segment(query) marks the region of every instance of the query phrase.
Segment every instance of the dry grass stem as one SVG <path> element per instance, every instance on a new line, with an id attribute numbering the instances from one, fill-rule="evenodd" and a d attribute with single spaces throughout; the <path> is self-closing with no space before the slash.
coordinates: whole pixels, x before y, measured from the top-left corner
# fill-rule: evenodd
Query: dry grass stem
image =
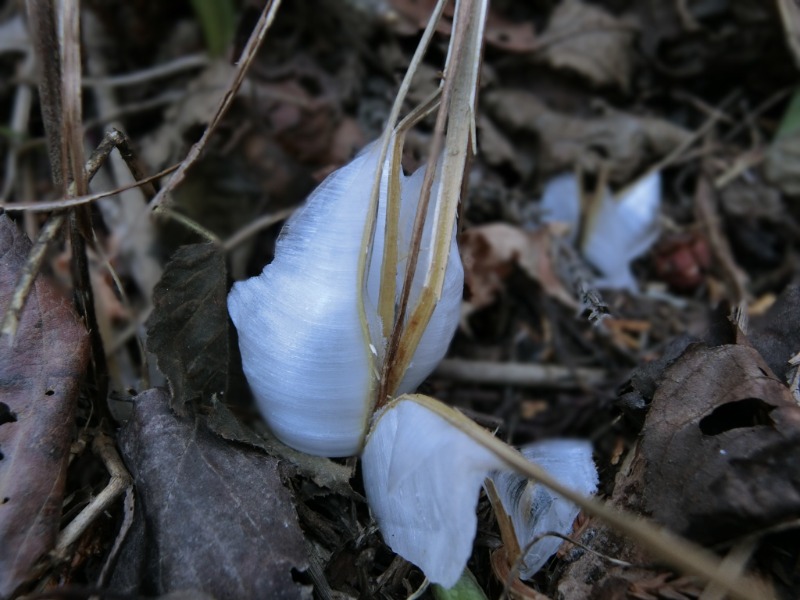
<path id="1" fill-rule="evenodd" d="M 729 567 L 707 550 L 669 532 L 638 516 L 624 512 L 596 499 L 585 497 L 564 486 L 540 467 L 524 458 L 521 454 L 461 414 L 428 397 L 416 394 L 400 396 L 398 401 L 409 400 L 428 408 L 465 433 L 499 457 L 521 475 L 542 484 L 579 506 L 589 514 L 601 519 L 639 544 L 658 559 L 685 573 L 698 576 L 717 585 L 736 600 L 773 600 L 774 596 L 765 585 L 748 577 L 731 574 Z"/>
<path id="2" fill-rule="evenodd" d="M 600 368 L 573 368 L 557 365 L 546 365 L 527 363 L 504 363 L 492 361 L 481 361 L 462 359 L 445 359 L 440 363 L 435 372 L 437 376 L 463 382 L 558 389 L 567 389 L 586 388 L 599 385 L 606 381 L 606 373 Z"/>
<path id="3" fill-rule="evenodd" d="M 378 400 L 379 404 L 392 396 L 415 352 L 441 294 L 468 155 L 474 138 L 474 114 L 486 13 L 488 6 L 486 0 L 463 0 L 457 4 L 455 18 L 443 83 L 442 97 L 413 230 L 407 268 L 392 332 L 385 357 Z M 419 257 L 420 244 L 437 165 L 443 149 L 441 172 L 441 184 L 437 191 L 436 206 L 433 227 L 435 241 L 430 263 L 422 267 L 426 269 L 426 279 L 417 303 L 406 320 L 411 289 Z"/>
<path id="4" fill-rule="evenodd" d="M 212 119 L 204 131 L 199 141 L 194 144 L 183 161 L 165 185 L 151 201 L 149 205 L 150 210 L 155 210 L 163 204 L 168 203 L 167 198 L 173 189 L 183 181 L 187 171 L 199 158 L 209 138 L 214 132 L 231 105 L 258 50 L 274 20 L 282 0 L 270 0 L 263 10 L 244 48 L 234 71 L 226 92 L 220 101 Z"/>

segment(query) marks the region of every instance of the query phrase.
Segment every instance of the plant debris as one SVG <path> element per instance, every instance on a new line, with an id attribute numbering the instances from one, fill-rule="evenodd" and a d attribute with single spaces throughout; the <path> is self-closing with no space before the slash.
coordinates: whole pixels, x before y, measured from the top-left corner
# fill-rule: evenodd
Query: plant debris
<path id="1" fill-rule="evenodd" d="M 134 415 L 118 437 L 123 457 L 136 482 L 137 498 L 133 526 L 124 543 L 111 580 L 111 589 L 124 594 L 163 594 L 189 588 L 203 590 L 219 600 L 247 597 L 308 598 L 308 592 L 293 582 L 291 569 L 303 570 L 307 568 L 303 539 L 289 494 L 281 481 L 277 460 L 261 453 L 224 442 L 207 430 L 194 417 L 179 418 L 170 411 L 167 393 L 154 388 L 134 398 Z"/>
<path id="2" fill-rule="evenodd" d="M 69 2 L 60 16 L 48 2 L 5 3 L 0 19 L 0 311 L 21 319 L 14 339 L 0 338 L 0 595 L 93 592 L 114 591 L 145 596 L 237 598 L 435 598 L 447 591 L 422 588 L 424 575 L 385 545 L 365 500 L 358 461 L 311 457 L 287 448 L 269 434 L 247 386 L 224 301 L 233 282 L 255 275 L 271 260 L 282 223 L 324 177 L 348 162 L 382 130 L 435 0 L 363 0 L 267 3 L 200 0 L 184 3 Z M 467 281 L 460 328 L 445 360 L 420 390 L 462 411 L 515 446 L 562 437 L 590 440 L 599 474 L 598 497 L 623 510 L 653 519 L 724 560 L 730 573 L 765 583 L 764 597 L 800 597 L 800 476 L 797 465 L 800 358 L 798 241 L 800 237 L 800 112 L 797 11 L 790 2 L 634 2 L 574 0 L 534 3 L 494 0 L 488 11 L 475 122 L 478 144 L 461 197 L 458 236 Z M 721 597 L 708 583 L 654 562 L 653 554 L 601 521 L 580 514 L 567 541 L 529 582 L 513 579 L 489 500 L 478 500 L 478 533 L 463 583 L 492 597 L 508 597 L 610 600 Z M 575 174 L 585 192 L 608 189 L 608 206 L 616 206 L 638 179 L 658 172 L 661 196 L 647 223 L 647 245 L 625 256 L 625 289 L 600 288 L 600 270 L 583 244 L 594 225 L 588 194 L 557 210 L 542 201 L 551 179 Z M 444 55 L 455 36 L 453 2 L 447 4 L 401 109 L 405 116 L 440 87 Z M 428 117 L 407 132 L 401 167 L 406 175 L 428 160 L 436 124 Z M 71 209 L 66 198 L 128 186 L 178 163 L 178 174 Z M 135 485 L 121 498 L 127 473 L 108 468 L 98 442 L 119 446 Z M 36 277 L 23 311 L 5 312 L 22 270 Z M 606 255 L 625 235 L 608 228 L 594 242 Z M 82 525 L 82 511 L 116 490 L 99 517 Z M 569 231 L 547 218 L 562 209 L 577 215 Z M 99 147 L 84 168 L 92 190 L 80 175 L 82 149 Z"/>
<path id="3" fill-rule="evenodd" d="M 87 332 L 54 282 L 43 276 L 38 276 L 25 305 L 14 339 L 0 338 L 0 493 L 0 597 L 9 597 L 26 578 L 33 564 L 54 546 L 60 523 L 80 383 L 89 358 L 89 342 Z M 18 278 L 22 272 L 32 244 L 7 215 L 0 214 L 0 307 L 8 307 Z"/>

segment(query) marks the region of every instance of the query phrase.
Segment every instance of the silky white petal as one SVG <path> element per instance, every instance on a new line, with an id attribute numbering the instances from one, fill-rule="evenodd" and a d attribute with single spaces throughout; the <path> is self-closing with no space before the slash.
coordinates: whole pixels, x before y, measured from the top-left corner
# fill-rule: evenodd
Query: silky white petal
<path id="1" fill-rule="evenodd" d="M 491 477 L 506 512 L 510 516 L 521 550 L 525 548 L 532 540 L 544 532 L 555 531 L 566 535 L 571 532 L 573 523 L 580 510 L 578 506 L 543 486 L 532 482 L 510 471 L 495 471 Z M 590 442 L 575 440 L 547 440 L 526 446 L 521 451 L 524 456 L 541 467 L 561 483 L 588 497 L 596 491 L 598 480 L 597 470 L 592 459 L 592 448 Z M 548 536 L 533 544 L 525 555 L 519 577 L 526 579 L 532 577 L 557 550 L 563 542 L 560 538 Z"/>
<path id="2" fill-rule="evenodd" d="M 636 282 L 630 270 L 630 262 L 648 250 L 658 237 L 658 223 L 661 193 L 661 178 L 657 171 L 639 180 L 623 197 L 614 197 L 607 189 L 600 200 L 600 206 L 591 222 L 589 231 L 583 235 L 584 241 L 580 249 L 585 258 L 596 267 L 602 276 L 596 283 L 600 287 L 637 291 Z M 542 199 L 545 222 L 561 221 L 570 224 L 573 237 L 577 234 L 580 217 L 580 195 L 577 178 L 572 174 L 565 174 L 552 179 L 546 187 Z"/>
<path id="3" fill-rule="evenodd" d="M 330 456 L 348 456 L 358 453 L 362 445 L 371 406 L 371 391 L 375 376 L 374 357 L 364 340 L 358 312 L 357 273 L 367 209 L 378 158 L 376 146 L 372 146 L 347 165 L 333 173 L 312 193 L 307 202 L 287 223 L 277 242 L 274 259 L 259 276 L 235 284 L 228 298 L 229 311 L 237 330 L 245 375 L 271 430 L 286 444 L 310 454 Z M 382 250 L 382 231 L 377 235 Z"/>
<path id="4" fill-rule="evenodd" d="M 637 286 L 629 266 L 630 262 L 648 250 L 658 237 L 658 225 L 661 191 L 660 174 L 656 172 L 640 180 L 623 197 L 613 198 L 609 192 L 603 196 L 601 206 L 581 250 L 584 255 L 604 275 L 598 286 L 636 291 Z"/>
<path id="5" fill-rule="evenodd" d="M 386 542 L 394 551 L 421 568 L 430 581 L 448 587 L 453 586 L 461 574 L 471 553 L 477 525 L 476 509 L 480 488 L 489 471 L 503 467 L 503 463 L 497 457 L 432 411 L 412 401 L 404 400 L 392 405 L 378 416 L 369 437 L 362 457 L 363 477 L 369 504 Z"/>

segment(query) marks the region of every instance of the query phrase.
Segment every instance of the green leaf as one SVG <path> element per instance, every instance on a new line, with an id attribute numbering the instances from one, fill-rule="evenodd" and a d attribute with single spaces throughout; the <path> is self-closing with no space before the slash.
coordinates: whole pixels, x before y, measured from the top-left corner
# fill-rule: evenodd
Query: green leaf
<path id="1" fill-rule="evenodd" d="M 775 137 L 781 138 L 791 134 L 800 129 L 800 88 L 794 92 L 790 102 L 784 114 Z"/>
<path id="2" fill-rule="evenodd" d="M 213 56 L 223 56 L 233 37 L 235 29 L 235 10 L 232 0 L 192 0 L 192 5 L 202 27 L 209 53 Z"/>
<path id="3" fill-rule="evenodd" d="M 487 600 L 486 596 L 475 578 L 469 570 L 465 569 L 462 575 L 456 584 L 452 587 L 447 589 L 435 584 L 432 587 L 433 595 L 436 600 Z"/>

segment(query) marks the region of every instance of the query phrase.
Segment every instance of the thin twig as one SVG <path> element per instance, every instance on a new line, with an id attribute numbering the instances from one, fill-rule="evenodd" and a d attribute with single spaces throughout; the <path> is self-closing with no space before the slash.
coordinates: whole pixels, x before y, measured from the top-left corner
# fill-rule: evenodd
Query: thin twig
<path id="1" fill-rule="evenodd" d="M 206 53 L 183 56 L 172 61 L 141 70 L 114 76 L 96 77 L 84 77 L 83 82 L 83 87 L 124 87 L 141 85 L 157 79 L 166 78 L 187 71 L 207 66 L 211 61 Z"/>
<path id="2" fill-rule="evenodd" d="M 29 202 L 20 202 L 0 204 L 0 208 L 10 212 L 24 211 L 33 212 L 50 212 L 56 210 L 60 210 L 91 203 L 101 199 L 110 197 L 131 189 L 139 187 L 144 184 L 151 183 L 175 171 L 180 167 L 180 162 L 168 167 L 161 171 L 151 176 L 145 177 L 129 185 L 121 186 L 117 188 L 107 191 L 51 201 Z"/>
<path id="3" fill-rule="evenodd" d="M 436 369 L 435 374 L 440 377 L 461 382 L 501 385 L 563 389 L 585 388 L 599 385 L 606 381 L 606 374 L 603 370 L 594 368 L 579 368 L 573 369 L 558 365 L 547 365 L 527 363 L 501 363 L 490 361 L 481 361 L 461 359 L 444 359 Z"/>
<path id="4" fill-rule="evenodd" d="M 155 210 L 161 205 L 167 202 L 166 198 L 178 184 L 182 183 L 188 169 L 198 160 L 208 140 L 214 132 L 231 105 L 252 61 L 266 34 L 273 22 L 282 0 L 271 0 L 263 9 L 259 19 L 244 48 L 234 71 L 226 92 L 220 101 L 212 119 L 206 128 L 200 140 L 193 145 L 185 158 L 166 184 L 151 201 L 149 205 L 150 210 Z"/>
<path id="5" fill-rule="evenodd" d="M 737 577 L 743 574 L 746 567 L 758 545 L 757 539 L 747 538 L 734 545 L 721 563 L 721 569 L 726 570 L 732 577 Z M 726 596 L 726 591 L 716 584 L 711 582 L 703 591 L 698 600 L 723 600 Z"/>
<path id="6" fill-rule="evenodd" d="M 5 312 L 0 330 L 0 335 L 7 338 L 9 344 L 12 344 L 19 325 L 19 320 L 27 299 L 41 267 L 48 247 L 66 221 L 66 213 L 58 213 L 51 216 L 40 231 L 37 239 L 33 245 L 17 282 L 10 302 Z"/>
<path id="7" fill-rule="evenodd" d="M 107 510 L 110 505 L 132 484 L 132 479 L 117 452 L 112 439 L 104 433 L 98 433 L 95 437 L 93 443 L 93 451 L 102 461 L 110 476 L 109 483 L 60 533 L 54 551 L 54 557 L 57 561 L 65 560 L 70 546 L 75 543 L 97 517 Z"/>
<path id="8" fill-rule="evenodd" d="M 224 251 L 229 252 L 237 246 L 264 229 L 288 218 L 293 214 L 297 208 L 293 207 L 274 212 L 263 216 L 252 222 L 239 230 L 221 244 Z"/>

